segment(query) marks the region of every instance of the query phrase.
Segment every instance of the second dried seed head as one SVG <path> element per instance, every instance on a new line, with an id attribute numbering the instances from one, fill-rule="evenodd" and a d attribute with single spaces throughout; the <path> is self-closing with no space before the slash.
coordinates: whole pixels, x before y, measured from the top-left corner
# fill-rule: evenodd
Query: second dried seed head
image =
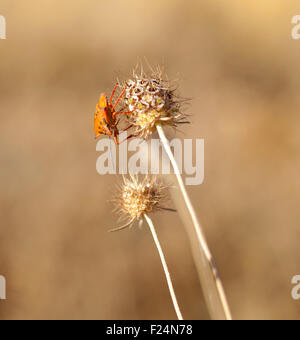
<path id="1" fill-rule="evenodd" d="M 119 196 L 118 203 L 121 213 L 125 214 L 130 220 L 138 220 L 144 213 L 148 213 L 162 209 L 161 204 L 162 200 L 166 199 L 165 188 L 162 183 L 159 182 L 154 178 L 145 177 L 143 180 L 139 181 L 138 177 L 132 175 L 129 179 L 125 179 Z"/>
<path id="2" fill-rule="evenodd" d="M 167 210 L 172 211 L 172 209 L 165 208 L 163 205 L 168 201 L 167 188 L 159 181 L 154 177 L 147 176 L 140 180 L 138 176 L 131 175 L 127 178 L 125 178 L 123 183 L 119 190 L 115 199 L 116 209 L 122 220 L 126 220 L 126 224 L 110 231 L 117 231 L 131 226 L 136 221 L 142 221 L 142 217 L 146 214 L 162 210 Z"/>

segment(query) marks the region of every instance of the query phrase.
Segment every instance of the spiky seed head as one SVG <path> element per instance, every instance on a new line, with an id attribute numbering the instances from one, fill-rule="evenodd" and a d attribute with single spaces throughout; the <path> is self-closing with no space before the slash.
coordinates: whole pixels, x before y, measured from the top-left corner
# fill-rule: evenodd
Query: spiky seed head
<path id="1" fill-rule="evenodd" d="M 181 108 L 183 101 L 175 95 L 175 89 L 168 80 L 164 80 L 162 76 L 162 72 L 158 67 L 157 71 L 153 71 L 150 76 L 146 75 L 142 70 L 138 75 L 134 70 L 133 77 L 124 83 L 125 93 L 124 98 L 124 102 L 130 112 L 133 112 L 128 115 L 129 122 L 136 128 L 136 135 L 146 139 L 155 131 L 155 125 L 159 122 L 164 125 L 176 127 L 179 123 L 183 123 L 186 117 L 181 111 Z"/>
<path id="2" fill-rule="evenodd" d="M 165 201 L 167 197 L 166 192 L 166 187 L 154 177 L 145 176 L 143 180 L 139 180 L 138 176 L 130 176 L 130 178 L 124 178 L 124 182 L 120 189 L 120 191 L 116 200 L 118 210 L 121 215 L 128 220 L 133 222 L 140 219 L 144 214 L 146 214 L 164 209 L 161 204 Z"/>

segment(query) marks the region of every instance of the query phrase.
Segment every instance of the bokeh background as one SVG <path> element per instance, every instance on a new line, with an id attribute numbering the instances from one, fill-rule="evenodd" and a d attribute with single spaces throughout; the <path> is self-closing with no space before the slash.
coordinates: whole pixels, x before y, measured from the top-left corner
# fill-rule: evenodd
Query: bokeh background
<path id="1" fill-rule="evenodd" d="M 175 0 L 129 1 L 117 0 L 35 1 L 0 0 L 0 12 L 7 20 L 7 39 L 0 42 L 0 275 L 6 275 L 8 300 L 0 302 L 0 319 L 171 319 L 175 316 L 157 252 L 147 227 L 110 235 L 106 230 L 115 226 L 117 219 L 108 200 L 118 179 L 114 176 L 98 176 L 95 167 L 97 156 L 93 134 L 93 111 L 100 92 L 110 92 L 117 76 L 130 74 L 139 59 L 146 57 L 152 65 L 163 64 L 170 78 L 180 79 L 180 94 L 193 99 L 188 109 L 193 124 L 182 128 L 181 138 L 205 138 L 206 176 L 203 186 L 188 188 L 222 276 L 234 319 L 298 319 L 300 315 L 300 302 L 291 299 L 291 277 L 300 273 L 299 220 L 300 183 L 299 178 L 300 117 L 299 76 L 300 42 L 291 38 L 291 18 L 300 13 L 299 1 L 252 1 L 224 0 L 189 1 Z M 204 302 L 185 232 L 176 214 L 162 213 L 154 217 L 185 319 L 209 319 Z"/>

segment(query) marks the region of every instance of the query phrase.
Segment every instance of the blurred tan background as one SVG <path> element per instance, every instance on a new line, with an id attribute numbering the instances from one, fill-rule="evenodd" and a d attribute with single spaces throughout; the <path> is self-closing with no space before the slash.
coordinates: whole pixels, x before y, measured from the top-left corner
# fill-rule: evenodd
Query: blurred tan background
<path id="1" fill-rule="evenodd" d="M 300 117 L 299 78 L 300 42 L 291 38 L 291 18 L 300 13 L 299 1 L 258 1 L 217 0 L 195 1 L 165 0 L 161 1 L 83 0 L 69 1 L 1 0 L 0 12 L 7 20 L 7 39 L 0 42 L 0 275 L 6 275 L 8 300 L 0 302 L 0 319 L 171 319 L 175 317 L 158 255 L 147 227 L 110 235 L 107 230 L 117 224 L 108 199 L 117 179 L 113 176 L 98 176 L 95 167 L 97 156 L 93 134 L 93 111 L 100 92 L 110 92 L 117 76 L 129 74 L 140 58 L 147 57 L 150 63 L 165 65 L 169 78 L 180 78 L 180 94 L 193 99 L 188 111 L 192 116 L 192 125 L 183 127 L 181 137 L 205 138 L 205 183 L 198 187 L 188 187 L 222 276 L 234 319 L 298 319 L 300 315 L 300 302 L 291 299 L 291 277 L 300 273 L 299 220 L 300 183 L 299 178 Z M 154 217 L 185 318 L 196 319 L 208 318 L 184 229 L 175 214 L 163 213 Z"/>

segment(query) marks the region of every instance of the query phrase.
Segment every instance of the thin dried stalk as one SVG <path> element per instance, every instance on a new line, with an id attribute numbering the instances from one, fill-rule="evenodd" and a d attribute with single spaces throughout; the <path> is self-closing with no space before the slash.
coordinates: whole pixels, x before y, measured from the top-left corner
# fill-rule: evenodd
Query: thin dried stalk
<path id="1" fill-rule="evenodd" d="M 211 317 L 216 320 L 232 320 L 231 314 L 223 286 L 220 278 L 212 255 L 210 251 L 201 226 L 199 222 L 191 201 L 187 192 L 177 164 L 173 154 L 171 150 L 169 142 L 165 135 L 164 130 L 161 124 L 157 122 L 156 127 L 164 148 L 172 164 L 174 170 L 174 174 L 181 193 L 181 202 L 184 202 L 185 208 L 185 213 L 182 207 L 184 204 L 178 204 L 178 211 L 185 215 L 182 216 L 186 226 L 192 248 L 194 259 L 196 264 L 199 277 L 202 284 L 202 288 Z M 174 198 L 178 201 L 179 197 Z"/>
<path id="2" fill-rule="evenodd" d="M 156 246 L 158 250 L 163 267 L 167 281 L 174 308 L 177 315 L 178 320 L 183 320 L 183 319 L 177 300 L 173 286 L 171 279 L 171 278 L 163 252 L 158 238 L 155 229 L 154 225 L 150 217 L 146 214 L 144 214 L 144 216 L 148 224 L 150 229 Z"/>

